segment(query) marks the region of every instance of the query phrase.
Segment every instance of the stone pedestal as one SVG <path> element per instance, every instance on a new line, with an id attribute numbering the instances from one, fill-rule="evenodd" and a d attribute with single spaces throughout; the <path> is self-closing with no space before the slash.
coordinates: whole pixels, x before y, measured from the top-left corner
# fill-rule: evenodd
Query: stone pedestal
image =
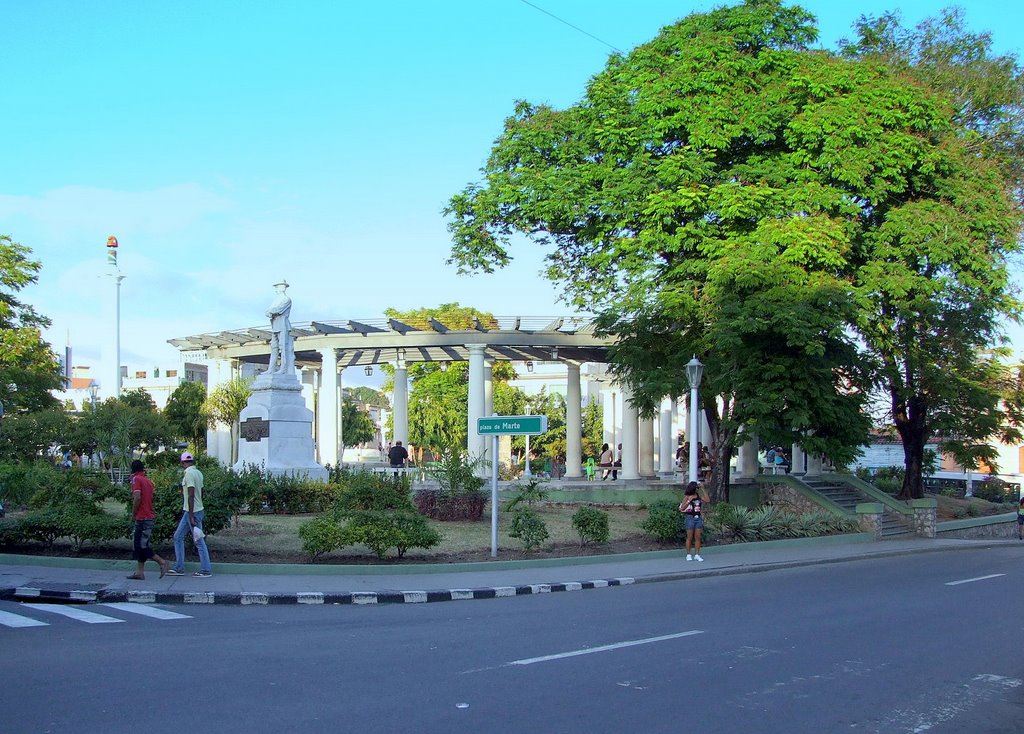
<path id="1" fill-rule="evenodd" d="M 301 392 L 301 385 L 293 374 L 263 373 L 255 381 L 246 408 L 240 413 L 240 430 L 237 462 L 233 468 L 239 472 L 247 465 L 255 465 L 274 475 L 308 476 L 312 480 L 327 481 L 328 471 L 316 462 L 312 434 L 313 413 L 307 408 Z"/>

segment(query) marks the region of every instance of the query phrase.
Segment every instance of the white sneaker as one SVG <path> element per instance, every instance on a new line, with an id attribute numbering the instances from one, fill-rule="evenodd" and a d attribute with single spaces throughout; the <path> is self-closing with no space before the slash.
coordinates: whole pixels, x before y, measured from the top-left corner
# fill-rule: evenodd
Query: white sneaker
<path id="1" fill-rule="evenodd" d="M 692 555 L 688 554 L 686 556 L 686 561 L 692 561 L 693 559 Z"/>
<path id="2" fill-rule="evenodd" d="M 693 559 L 699 562 L 703 562 L 704 559 L 698 554 L 696 554 Z"/>

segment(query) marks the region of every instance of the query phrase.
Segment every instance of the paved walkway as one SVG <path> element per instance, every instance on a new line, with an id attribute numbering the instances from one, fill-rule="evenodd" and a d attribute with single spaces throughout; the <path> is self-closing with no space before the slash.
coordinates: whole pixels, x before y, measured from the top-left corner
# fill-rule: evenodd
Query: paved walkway
<path id="1" fill-rule="evenodd" d="M 412 603 L 501 597 L 754 572 L 919 553 L 1024 545 L 1016 540 L 901 539 L 872 542 L 861 536 L 840 536 L 828 538 L 716 546 L 705 549 L 704 562 L 687 561 L 681 551 L 523 561 L 501 561 L 467 564 L 359 566 L 215 564 L 212 578 L 192 578 L 193 564 L 185 577 L 160 577 L 154 565 L 148 565 L 146 581 L 130 581 L 125 576 L 134 570 L 134 562 L 0 555 L 0 598 L 65 600 L 70 601 L 132 601 L 146 603 L 284 604 L 307 603 Z"/>

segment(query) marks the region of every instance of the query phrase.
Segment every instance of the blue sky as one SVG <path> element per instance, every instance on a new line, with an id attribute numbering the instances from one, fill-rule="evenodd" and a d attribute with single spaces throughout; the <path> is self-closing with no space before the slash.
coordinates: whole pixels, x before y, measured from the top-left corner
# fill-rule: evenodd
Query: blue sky
<path id="1" fill-rule="evenodd" d="M 529 246 L 518 250 L 513 268 L 492 276 L 460 277 L 445 262 L 450 244 L 441 211 L 448 197 L 474 179 L 516 98 L 566 107 L 579 99 L 587 79 L 602 69 L 612 46 L 627 52 L 678 18 L 721 3 L 650 0 L 465 0 L 387 3 L 182 1 L 173 3 L 51 0 L 5 1 L 3 81 L 5 108 L 0 120 L 0 137 L 6 141 L 0 190 L 0 230 L 30 248 L 43 265 L 39 283 L 22 295 L 54 322 L 46 337 L 59 349 L 69 335 L 77 364 L 101 365 L 101 349 L 112 326 L 102 305 L 106 237 L 115 233 L 121 244 L 122 361 L 135 369 L 176 363 L 178 353 L 165 340 L 203 332 L 259 325 L 279 277 L 290 281 L 294 321 L 375 318 L 387 307 L 414 308 L 455 301 L 501 315 L 554 315 L 566 312 L 555 289 L 539 276 L 542 252 Z M 971 28 L 992 31 L 997 50 L 1019 53 L 1024 4 L 1006 2 L 963 2 Z M 876 15 L 897 7 L 896 1 L 847 4 L 815 0 L 802 5 L 818 16 L 822 46 L 832 48 L 860 14 Z M 908 23 L 936 14 L 946 3 L 918 1 L 899 5 Z"/>

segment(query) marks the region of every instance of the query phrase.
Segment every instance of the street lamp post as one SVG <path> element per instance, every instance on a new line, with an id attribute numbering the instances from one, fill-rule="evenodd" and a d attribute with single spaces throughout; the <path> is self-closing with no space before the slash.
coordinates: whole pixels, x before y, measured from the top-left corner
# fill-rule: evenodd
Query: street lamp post
<path id="1" fill-rule="evenodd" d="M 695 356 L 686 364 L 686 372 L 691 391 L 690 398 L 690 415 L 689 438 L 690 445 L 689 458 L 689 482 L 697 482 L 698 472 L 698 433 L 699 429 L 698 416 L 698 393 L 704 366 Z"/>

